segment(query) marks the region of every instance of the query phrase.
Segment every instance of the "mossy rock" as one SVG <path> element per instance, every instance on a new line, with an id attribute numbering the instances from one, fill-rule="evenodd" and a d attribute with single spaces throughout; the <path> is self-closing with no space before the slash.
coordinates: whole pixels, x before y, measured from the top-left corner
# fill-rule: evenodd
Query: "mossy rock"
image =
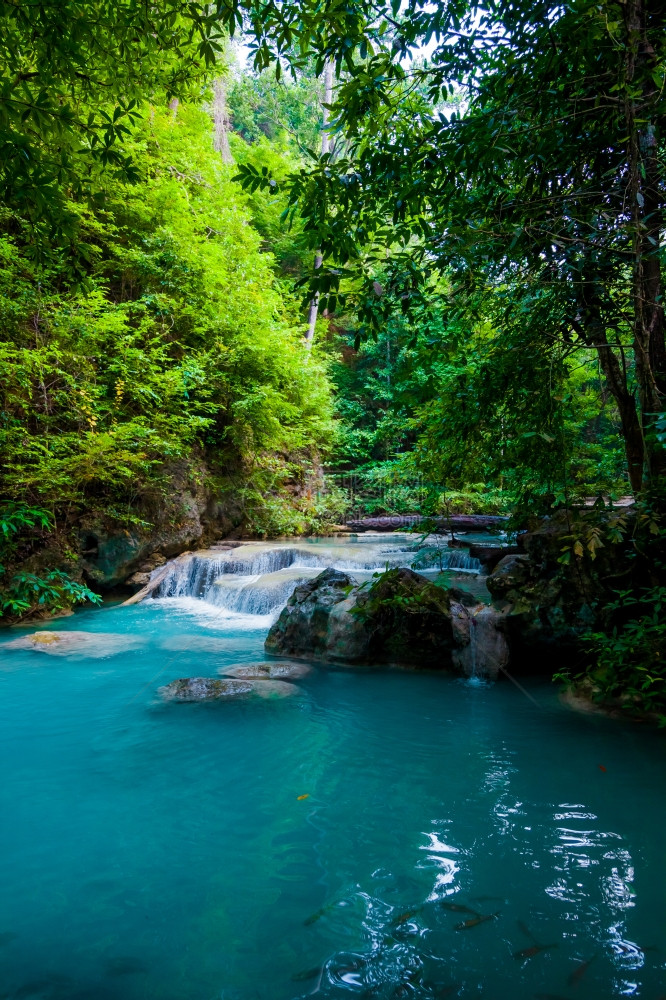
<path id="1" fill-rule="evenodd" d="M 381 659 L 405 664 L 447 668 L 451 666 L 451 653 L 455 645 L 448 592 L 412 570 L 400 568 L 382 574 L 366 595 L 359 595 L 356 613 L 370 629 L 369 653 Z"/>
<path id="2" fill-rule="evenodd" d="M 265 648 L 271 655 L 320 659 L 336 662 L 371 664 L 388 663 L 437 669 L 453 669 L 452 652 L 456 645 L 452 624 L 448 592 L 423 576 L 407 569 L 395 569 L 381 575 L 370 589 L 355 585 L 346 574 L 330 569 L 296 589 L 267 637 Z"/>

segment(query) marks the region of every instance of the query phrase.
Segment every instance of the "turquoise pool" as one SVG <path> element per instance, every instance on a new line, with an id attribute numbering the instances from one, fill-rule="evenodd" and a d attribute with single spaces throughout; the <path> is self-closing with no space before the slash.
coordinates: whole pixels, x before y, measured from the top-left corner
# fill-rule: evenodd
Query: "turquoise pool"
<path id="1" fill-rule="evenodd" d="M 201 600 L 184 598 L 84 611 L 43 627 L 110 634 L 95 655 L 53 655 L 3 646 L 29 630 L 13 629 L 0 635 L 0 711 L 2 715 L 0 997 L 30 1000 L 291 1000 L 313 994 L 322 998 L 481 997 L 497 1000 L 550 996 L 604 1000 L 627 995 L 656 1000 L 664 994 L 665 856 L 664 736 L 649 729 L 571 713 L 560 705 L 548 684 L 529 684 L 530 699 L 509 683 L 487 686 L 439 677 L 403 673 L 317 669 L 300 683 L 296 699 L 204 705 L 165 704 L 156 696 L 159 685 L 186 675 L 212 675 L 226 665 L 263 659 L 264 618 L 226 614 Z M 456 930 L 473 916 L 460 906 L 490 919 Z"/>

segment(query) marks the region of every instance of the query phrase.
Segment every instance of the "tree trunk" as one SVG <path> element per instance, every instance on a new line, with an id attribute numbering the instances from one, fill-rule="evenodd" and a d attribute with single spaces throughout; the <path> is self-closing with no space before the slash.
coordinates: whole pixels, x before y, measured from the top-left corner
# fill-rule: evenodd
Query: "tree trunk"
<path id="1" fill-rule="evenodd" d="M 220 153 L 222 161 L 228 165 L 233 164 L 233 159 L 228 141 L 229 124 L 226 100 L 226 91 L 224 78 L 218 77 L 214 82 L 213 116 L 214 120 L 214 149 Z"/>
<path id="2" fill-rule="evenodd" d="M 595 349 L 609 390 L 617 406 L 620 418 L 629 480 L 634 497 L 642 490 L 646 463 L 645 438 L 636 404 L 635 396 L 628 386 L 624 354 L 620 360 L 608 340 L 601 302 L 600 289 L 602 279 L 589 264 L 582 269 L 578 286 L 578 318 L 572 321 L 573 327 L 586 345 Z"/>
<path id="3" fill-rule="evenodd" d="M 601 367 L 606 379 L 608 386 L 617 406 L 620 417 L 628 472 L 632 492 L 636 497 L 642 489 L 645 460 L 645 443 L 643 431 L 637 409 L 635 397 L 628 389 L 625 374 L 621 367 L 617 357 L 603 334 L 603 343 L 601 338 L 597 339 L 596 347 Z"/>
<path id="4" fill-rule="evenodd" d="M 650 71 L 655 63 L 655 53 L 650 41 L 647 22 L 650 13 L 644 0 L 629 0 L 625 7 L 625 23 L 627 39 L 624 112 L 628 138 L 629 207 L 632 238 L 634 319 L 633 330 L 634 349 L 648 482 L 666 473 L 666 449 L 655 442 L 651 429 L 656 414 L 664 410 L 666 394 L 666 346 L 664 332 L 663 288 L 660 261 L 660 242 L 663 225 L 663 202 L 660 192 L 660 175 L 657 134 L 652 116 L 660 96 Z M 656 17 L 662 27 L 664 18 L 660 4 Z"/>
<path id="5" fill-rule="evenodd" d="M 324 91 L 321 151 L 322 156 L 330 152 L 331 142 L 327 127 L 329 119 L 329 111 L 327 106 L 332 102 L 333 72 L 333 62 L 329 59 L 326 63 L 324 74 Z M 315 293 L 310 302 L 308 317 L 308 327 L 305 338 L 307 350 L 311 349 L 316 323 L 318 311 L 318 294 Z M 314 269 L 318 270 L 322 264 L 322 255 L 318 252 L 315 256 Z"/>

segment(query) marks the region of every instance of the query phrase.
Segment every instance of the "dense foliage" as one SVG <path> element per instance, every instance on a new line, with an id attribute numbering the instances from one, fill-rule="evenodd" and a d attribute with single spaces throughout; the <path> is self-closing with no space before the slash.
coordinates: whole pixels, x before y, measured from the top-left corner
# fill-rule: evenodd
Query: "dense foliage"
<path id="1" fill-rule="evenodd" d="M 521 312 L 524 336 L 547 352 L 557 344 L 565 352 L 594 350 L 619 414 L 632 490 L 662 475 L 663 456 L 655 441 L 655 416 L 663 410 L 665 359 L 660 245 L 665 195 L 660 139 L 664 116 L 665 37 L 662 5 L 641 0 L 600 6 L 581 0 L 567 5 L 501 4 L 486 8 L 464 3 L 444 4 L 434 12 L 416 2 L 400 12 L 382 7 L 383 21 L 355 4 L 356 21 L 342 30 L 321 16 L 319 46 L 346 63 L 336 94 L 336 126 L 347 138 L 346 156 L 322 158 L 313 168 L 293 174 L 287 185 L 293 210 L 301 213 L 328 263 L 312 280 L 329 309 L 354 300 L 366 327 L 380 329 L 390 315 L 391 303 L 376 291 L 377 267 L 391 247 L 384 286 L 398 296 L 406 313 L 429 306 L 432 272 L 451 274 L 453 304 L 505 295 L 509 309 L 500 327 L 511 333 Z M 456 84 L 466 89 L 469 101 L 463 115 L 444 106 Z M 401 57 L 434 40 L 430 63 L 411 66 Z M 248 169 L 244 176 L 248 187 L 260 180 Z"/>
<path id="2" fill-rule="evenodd" d="M 26 255 L 26 223 L 8 216 L 0 248 L 4 264 L 0 284 L 3 495 L 48 512 L 52 526 L 66 530 L 83 514 L 97 513 L 120 524 L 148 527 L 172 490 L 173 469 L 185 460 L 192 477 L 206 475 L 208 485 L 255 530 L 274 532 L 306 529 L 321 513 L 315 491 L 305 489 L 316 471 L 317 449 L 325 447 L 332 434 L 327 378 L 321 365 L 302 351 L 296 304 L 275 287 L 271 256 L 261 252 L 261 237 L 249 226 L 243 197 L 212 147 L 210 119 L 204 110 L 181 105 L 176 112 L 154 107 L 124 145 L 137 173 L 132 184 L 106 175 L 104 206 L 95 211 L 71 197 L 67 211 L 76 218 L 78 252 L 88 258 L 86 282 L 72 287 L 64 256 L 41 266 Z"/>
<path id="3" fill-rule="evenodd" d="M 516 523 L 597 497 L 601 509 L 626 492 L 640 501 L 621 549 L 632 584 L 595 606 L 585 643 L 594 663 L 593 692 L 661 713 L 664 681 L 662 624 L 666 377 L 661 246 L 666 205 L 664 152 L 666 16 L 656 0 L 566 3 L 380 2 L 267 4 L 252 0 L 158 5 L 63 0 L 49 6 L 0 4 L 0 318 L 4 608 L 11 614 L 31 613 L 41 604 L 63 609 L 92 594 L 69 576 L 93 519 L 136 533 L 150 532 L 161 517 L 176 524 L 191 495 L 204 496 L 235 525 L 261 534 L 313 530 L 348 511 L 441 513 L 455 509 L 511 512 Z M 592 563 L 617 526 L 606 515 L 563 544 L 561 565 Z M 227 39 L 243 32 L 255 69 L 232 68 Z M 321 145 L 325 71 L 334 66 L 335 88 L 324 154 Z M 317 297 L 319 312 L 314 352 L 303 349 L 306 306 Z M 57 538 L 62 559 L 40 568 L 29 561 Z M 212 119 L 225 136 L 234 164 L 214 150 Z M 329 462 L 329 495 L 321 494 L 321 457 Z"/>
<path id="4" fill-rule="evenodd" d="M 344 428 L 335 456 L 368 513 L 388 509 L 442 511 L 452 504 L 458 509 L 548 512 L 553 506 L 604 493 L 618 495 L 626 491 L 625 467 L 618 439 L 618 413 L 606 394 L 593 353 L 573 358 L 558 349 L 543 350 L 540 340 L 526 336 L 520 316 L 502 331 L 504 300 L 499 294 L 483 303 L 474 324 L 448 305 L 435 303 L 409 323 L 395 310 L 380 333 L 331 369 L 339 391 L 339 406 Z"/>

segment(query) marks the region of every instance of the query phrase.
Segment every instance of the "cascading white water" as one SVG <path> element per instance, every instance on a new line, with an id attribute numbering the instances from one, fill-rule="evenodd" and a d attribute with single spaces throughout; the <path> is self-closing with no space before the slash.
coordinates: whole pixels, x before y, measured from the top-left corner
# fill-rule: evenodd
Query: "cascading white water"
<path id="1" fill-rule="evenodd" d="M 196 598 L 236 615 L 274 615 L 282 608 L 297 585 L 318 575 L 323 569 L 331 567 L 347 572 L 356 580 L 370 579 L 375 572 L 394 567 L 409 567 L 419 559 L 419 543 L 411 537 L 405 535 L 364 536 L 353 541 L 335 539 L 289 542 L 248 542 L 234 549 L 219 551 L 209 550 L 194 554 L 190 559 L 173 563 L 164 579 L 152 596 L 159 598 Z M 443 569 L 473 573 L 479 573 L 481 564 L 463 549 L 445 549 L 437 553 L 436 564 L 424 571 L 428 573 Z"/>

